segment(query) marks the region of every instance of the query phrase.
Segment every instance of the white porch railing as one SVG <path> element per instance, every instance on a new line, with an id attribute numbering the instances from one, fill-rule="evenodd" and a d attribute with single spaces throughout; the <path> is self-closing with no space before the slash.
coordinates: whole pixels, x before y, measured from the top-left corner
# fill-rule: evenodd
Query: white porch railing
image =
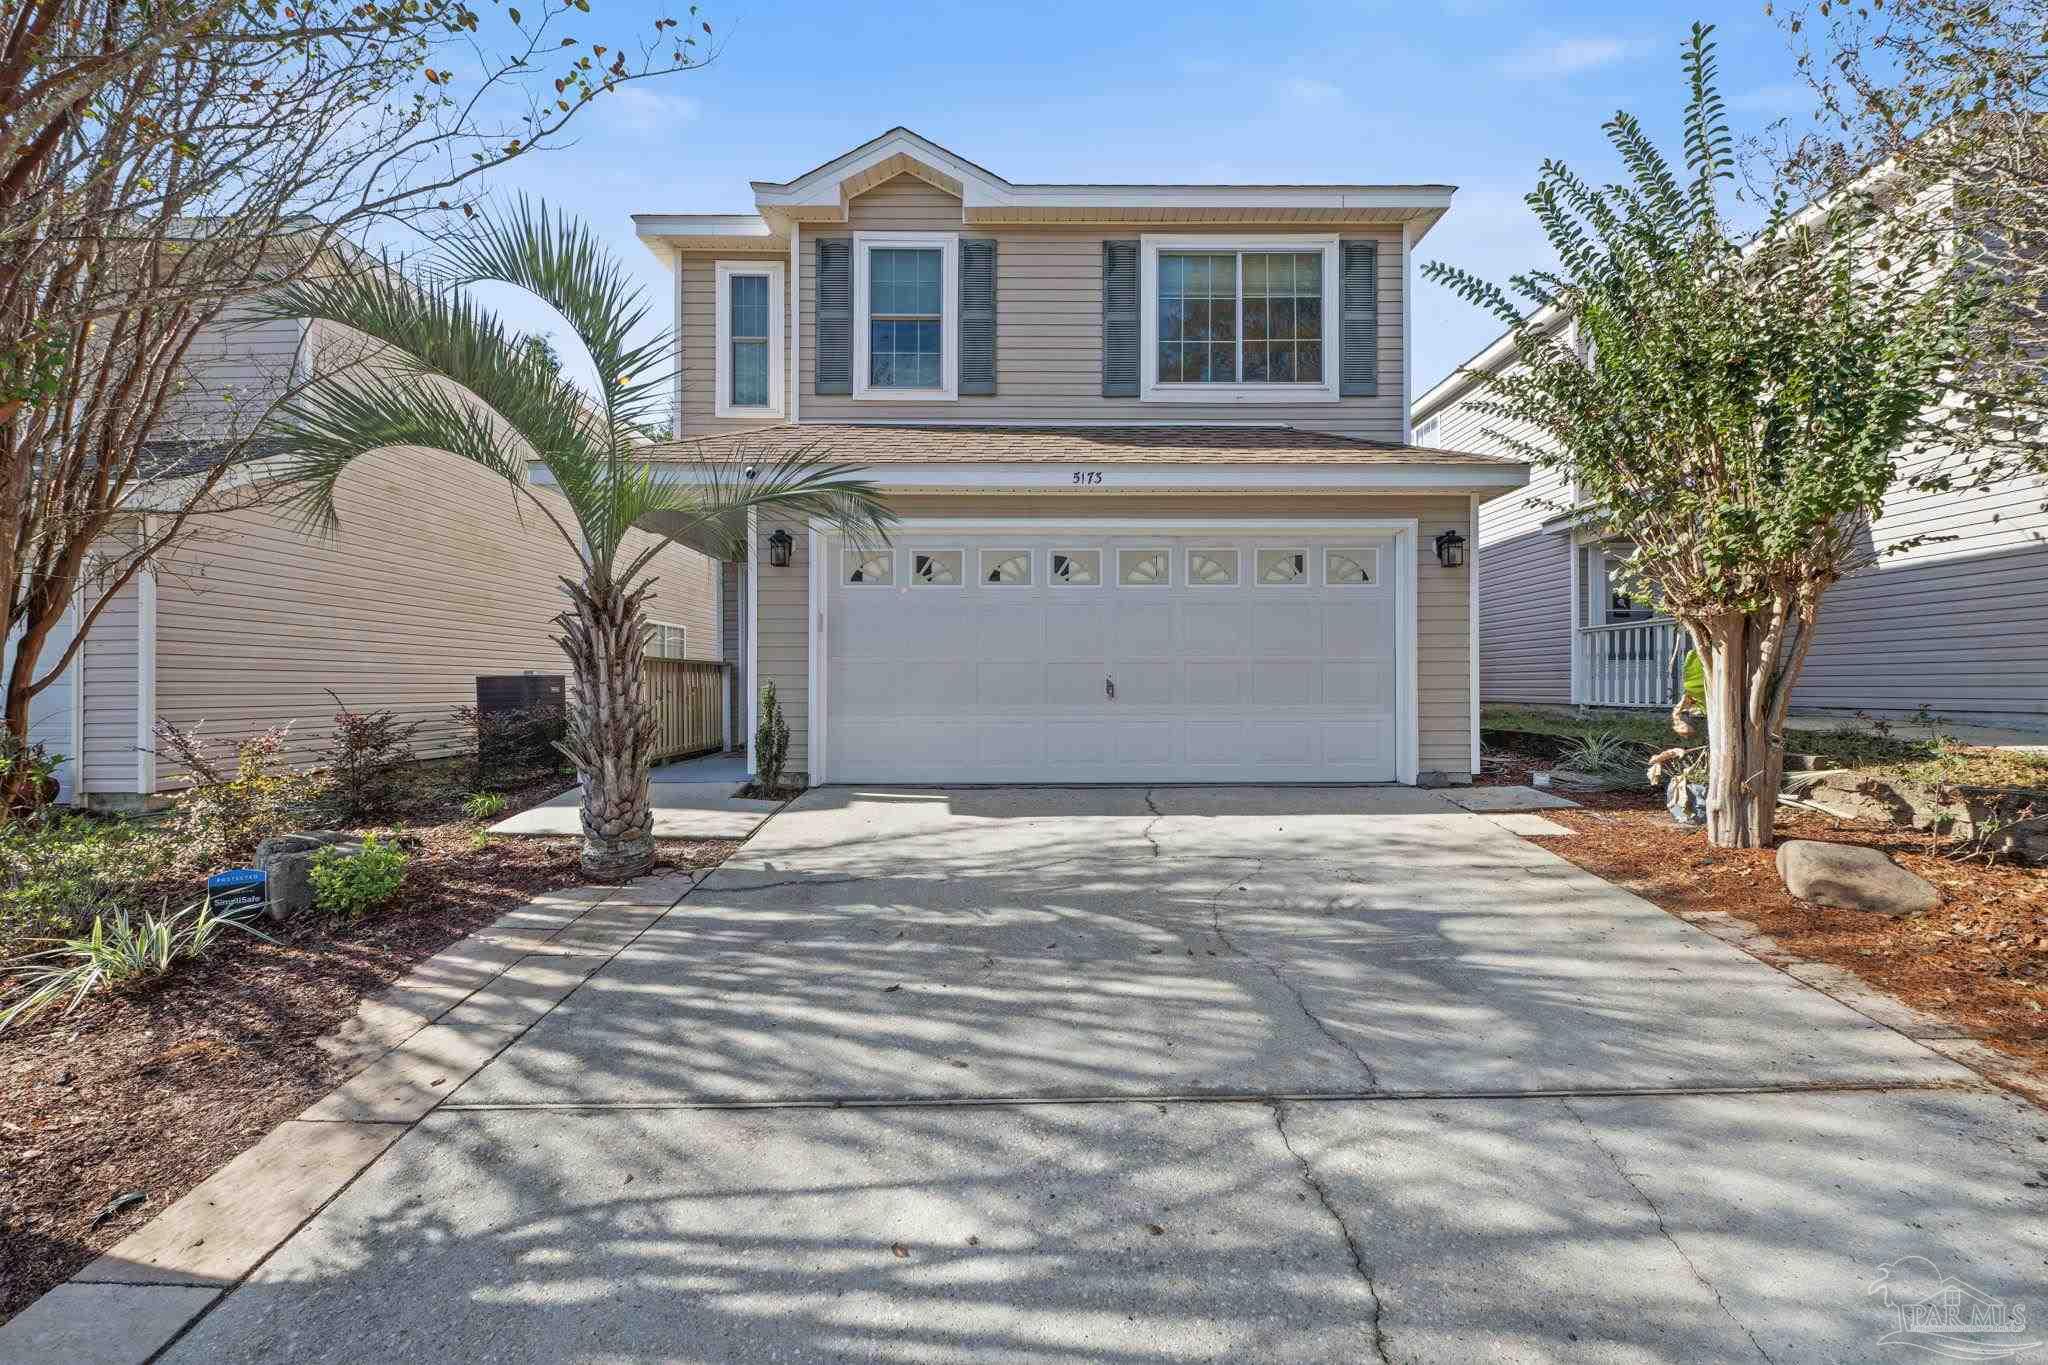
<path id="1" fill-rule="evenodd" d="M 1668 619 L 1579 627 L 1579 665 L 1574 702 L 1582 705 L 1667 708 L 1676 700 L 1679 672 L 1673 661 L 1673 649 L 1680 637 L 1678 624 Z"/>

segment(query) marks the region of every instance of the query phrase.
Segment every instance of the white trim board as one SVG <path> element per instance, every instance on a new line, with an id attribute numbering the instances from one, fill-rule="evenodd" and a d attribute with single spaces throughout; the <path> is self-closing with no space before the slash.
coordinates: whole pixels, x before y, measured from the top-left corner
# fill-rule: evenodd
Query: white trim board
<path id="1" fill-rule="evenodd" d="M 1177 519 L 1012 517 L 960 518 L 904 518 L 893 527 L 892 540 L 922 531 L 979 531 L 997 534 L 1070 530 L 1091 536 L 1123 533 L 1136 536 L 1218 531 L 1265 533 L 1290 540 L 1361 532 L 1393 537 L 1392 580 L 1400 657 L 1396 781 L 1414 786 L 1419 773 L 1419 584 L 1420 524 L 1417 518 L 1284 519 Z M 812 620 L 807 744 L 812 785 L 830 784 L 825 738 L 829 721 L 822 681 L 829 672 L 824 649 L 829 629 L 830 582 L 821 573 L 832 533 L 828 522 L 811 520 L 810 608 Z M 1107 581 L 1113 566 L 1105 561 L 1102 578 Z"/>
<path id="2" fill-rule="evenodd" d="M 747 696 L 745 709 L 746 721 L 745 747 L 748 757 L 748 773 L 750 777 L 758 776 L 754 737 L 758 730 L 758 702 L 761 685 L 758 661 L 758 620 L 760 567 L 758 509 L 749 507 L 747 514 L 747 560 L 745 578 L 745 643 Z"/>
<path id="3" fill-rule="evenodd" d="M 1023 489 L 1098 494 L 1136 489 L 1151 490 L 1177 489 L 1243 492 L 1257 490 L 1338 489 L 1419 494 L 1438 490 L 1462 496 L 1480 490 L 1501 494 L 1526 485 L 1529 468 L 1522 464 L 1480 465 L 1415 463 L 1282 465 L 1272 464 L 1175 464 L 1109 463 L 1097 465 L 1080 462 L 1025 462 L 889 464 L 861 467 L 855 475 L 887 489 Z M 1078 479 L 1077 474 L 1099 475 L 1099 479 Z"/>

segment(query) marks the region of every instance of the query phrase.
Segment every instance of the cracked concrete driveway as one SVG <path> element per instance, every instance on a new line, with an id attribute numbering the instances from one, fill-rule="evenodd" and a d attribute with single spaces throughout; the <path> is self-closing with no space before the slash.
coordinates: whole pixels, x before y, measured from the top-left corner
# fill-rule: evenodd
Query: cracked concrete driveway
<path id="1" fill-rule="evenodd" d="M 1918 1353 L 1895 1339 L 1888 1307 L 1946 1276 L 2041 1319 L 2048 1310 L 2048 1122 L 1928 1048 L 1428 793 L 1392 789 L 816 790 L 774 819 L 735 857 L 426 1117 L 170 1350 L 171 1360 L 1614 1360 L 1870 1360 Z M 1970 1332 L 1965 1345 L 2022 1346 L 2042 1335 Z"/>

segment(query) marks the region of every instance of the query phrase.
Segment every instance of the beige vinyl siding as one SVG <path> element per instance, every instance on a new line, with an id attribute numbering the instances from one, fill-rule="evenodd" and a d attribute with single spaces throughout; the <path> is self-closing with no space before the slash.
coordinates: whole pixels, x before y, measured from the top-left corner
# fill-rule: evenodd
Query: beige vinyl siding
<path id="1" fill-rule="evenodd" d="M 787 273 L 787 250 L 778 253 L 743 253 L 679 254 L 671 259 L 671 268 L 676 271 L 680 410 L 679 436 L 700 436 L 727 433 L 787 420 L 782 411 L 763 417 L 736 418 L 716 416 L 716 266 L 719 261 L 739 261 L 758 264 L 781 264 Z M 788 314 L 786 290 L 783 300 L 785 343 L 781 354 L 772 361 L 787 367 Z M 785 404 L 789 387 L 785 381 Z"/>
<path id="2" fill-rule="evenodd" d="M 979 227 L 964 224 L 959 201 L 911 176 L 900 176 L 853 200 L 847 225 L 804 227 L 798 251 L 801 325 L 798 410 L 803 421 L 1006 421 L 1271 422 L 1391 441 L 1403 438 L 1402 232 L 1396 224 L 1378 230 L 1305 224 L 1019 226 Z M 1374 240 L 1378 245 L 1378 395 L 1329 403 L 1172 404 L 1101 398 L 1102 241 L 1139 237 L 1148 231 L 1224 235 L 1280 232 Z M 815 395 L 815 236 L 886 230 L 936 230 L 997 239 L 997 394 L 948 402 L 863 400 Z M 745 426 L 712 418 L 710 256 L 685 256 L 681 324 L 686 338 L 682 398 L 685 437 Z M 693 332 L 705 339 L 699 356 L 688 338 Z"/>
<path id="3" fill-rule="evenodd" d="M 758 687 L 773 682 L 790 734 L 787 769 L 790 774 L 807 773 L 809 632 L 808 593 L 809 537 L 807 525 L 802 518 L 778 518 L 763 515 L 758 522 L 759 559 L 750 570 L 758 576 L 757 631 Z M 778 526 L 789 530 L 794 540 L 792 563 L 787 569 L 769 566 L 767 540 Z"/>
<path id="4" fill-rule="evenodd" d="M 85 689 L 83 724 L 84 781 L 86 794 L 135 793 L 139 790 L 139 688 L 138 649 L 141 591 L 138 581 L 132 579 L 109 601 L 89 631 L 83 648 Z"/>
<path id="5" fill-rule="evenodd" d="M 344 476 L 338 494 L 341 529 L 332 540 L 308 538 L 287 513 L 269 508 L 225 516 L 171 557 L 159 577 L 157 620 L 158 713 L 179 726 L 205 722 L 206 735 L 234 741 L 290 721 L 294 761 L 310 762 L 330 729 L 334 691 L 353 709 L 394 709 L 403 719 L 427 721 L 421 741 L 446 740 L 452 708 L 473 701 L 475 675 L 525 672 L 568 673 L 550 619 L 565 606 L 559 576 L 576 572 L 575 557 L 546 516 L 516 498 L 502 479 L 443 454 L 394 449 L 360 459 Z M 692 656 L 716 659 L 719 647 L 709 560 L 672 547 L 656 558 L 649 618 L 687 626 Z M 176 772 L 160 771 L 159 786 L 176 786 Z M 557 494 L 541 490 L 560 515 L 567 515 Z"/>
<path id="6" fill-rule="evenodd" d="M 1562 471 L 1532 467 L 1527 486 L 1484 503 L 1480 511 L 1477 540 L 1481 607 L 1481 692 L 1484 701 L 1566 704 L 1571 700 L 1570 544 L 1568 535 L 1542 528 L 1568 499 Z M 1511 423 L 1474 411 L 1475 392 L 1470 391 L 1431 414 L 1438 425 L 1428 443 L 1443 449 L 1517 457 L 1517 452 L 1488 431 L 1501 428 L 1526 439 L 1535 434 L 1526 423 Z"/>
<path id="7" fill-rule="evenodd" d="M 1418 519 L 1418 656 L 1419 768 L 1459 775 L 1471 774 L 1469 576 L 1464 569 L 1446 570 L 1437 563 L 1432 548 L 1435 535 L 1450 528 L 1470 537 L 1470 503 L 1466 497 L 1369 497 L 1338 495 L 1245 494 L 1225 499 L 1199 495 L 1099 496 L 1048 494 L 992 497 L 927 495 L 893 497 L 891 505 L 902 517 L 1171 518 L 1229 517 L 1308 521 L 1373 517 Z M 792 768 L 803 763 L 804 745 L 800 706 L 808 688 L 807 536 L 797 535 L 797 561 L 786 571 L 762 567 L 759 619 L 762 678 L 775 681 L 790 717 Z"/>
<path id="8" fill-rule="evenodd" d="M 230 307 L 222 317 L 199 331 L 185 353 L 180 385 L 153 434 L 157 440 L 215 439 L 249 434 L 270 405 L 282 397 L 290 383 L 304 330 L 302 323 L 291 319 L 252 321 L 246 310 Z"/>

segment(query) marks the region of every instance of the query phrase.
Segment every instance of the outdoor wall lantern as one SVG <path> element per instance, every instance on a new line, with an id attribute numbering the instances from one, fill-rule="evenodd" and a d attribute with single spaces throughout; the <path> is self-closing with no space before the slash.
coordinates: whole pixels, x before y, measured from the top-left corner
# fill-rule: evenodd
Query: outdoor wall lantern
<path id="1" fill-rule="evenodd" d="M 770 565 L 777 568 L 787 568 L 791 565 L 794 539 L 786 529 L 777 529 L 769 538 L 768 544 Z"/>
<path id="2" fill-rule="evenodd" d="M 1446 530 L 1435 537 L 1436 554 L 1441 565 L 1446 568 L 1460 568 L 1464 563 L 1464 553 L 1465 539 L 1454 530 Z"/>

